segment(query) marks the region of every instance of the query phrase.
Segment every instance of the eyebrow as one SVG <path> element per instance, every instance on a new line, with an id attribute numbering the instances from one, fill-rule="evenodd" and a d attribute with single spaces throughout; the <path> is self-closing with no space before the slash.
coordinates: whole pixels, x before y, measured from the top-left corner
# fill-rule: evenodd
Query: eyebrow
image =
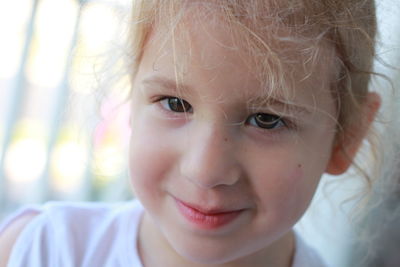
<path id="1" fill-rule="evenodd" d="M 299 105 L 295 103 L 269 95 L 264 96 L 256 97 L 255 97 L 250 100 L 249 104 L 250 108 L 261 108 L 271 106 L 277 106 L 285 110 L 289 110 L 291 113 L 305 115 L 311 115 L 315 109 L 317 107 L 313 106 L 307 106 Z"/>
<path id="2" fill-rule="evenodd" d="M 274 106 L 278 106 L 284 109 L 286 108 L 291 112 L 297 114 L 307 115 L 311 115 L 315 109 L 312 106 L 308 107 L 289 102 L 279 98 L 272 96 L 274 95 L 268 95 L 266 94 L 261 96 L 253 97 L 249 100 L 248 108 L 262 108 L 273 105 Z M 181 90 L 180 93 L 184 93 L 185 90 L 191 91 L 192 87 L 186 84 L 182 83 L 177 84 L 174 80 L 161 76 L 155 75 L 157 76 L 152 76 L 143 80 L 142 83 L 143 84 L 160 86 L 170 90 L 178 91 L 178 87 Z"/>
<path id="3" fill-rule="evenodd" d="M 147 78 L 142 81 L 143 84 L 154 85 L 156 85 L 164 87 L 167 89 L 174 90 L 182 89 L 185 90 L 191 90 L 192 88 L 188 85 L 181 83 L 177 84 L 176 81 L 162 76 L 152 76 L 148 78 Z"/>

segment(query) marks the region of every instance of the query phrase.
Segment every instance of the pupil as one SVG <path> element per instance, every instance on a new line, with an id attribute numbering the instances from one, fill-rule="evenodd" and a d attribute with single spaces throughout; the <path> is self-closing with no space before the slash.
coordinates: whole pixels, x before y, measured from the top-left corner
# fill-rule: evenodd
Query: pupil
<path id="1" fill-rule="evenodd" d="M 171 109 L 172 110 L 176 112 L 185 112 L 190 110 L 190 104 L 189 104 L 185 101 L 181 99 L 177 98 L 169 98 L 168 103 Z"/>
<path id="2" fill-rule="evenodd" d="M 257 114 L 257 119 L 258 119 L 262 122 L 268 123 L 272 123 L 277 121 L 277 117 L 271 115 L 263 114 Z"/>
<path id="3" fill-rule="evenodd" d="M 279 123 L 280 119 L 278 116 L 267 114 L 257 114 L 256 117 L 256 122 L 259 127 L 266 128 L 273 128 Z"/>

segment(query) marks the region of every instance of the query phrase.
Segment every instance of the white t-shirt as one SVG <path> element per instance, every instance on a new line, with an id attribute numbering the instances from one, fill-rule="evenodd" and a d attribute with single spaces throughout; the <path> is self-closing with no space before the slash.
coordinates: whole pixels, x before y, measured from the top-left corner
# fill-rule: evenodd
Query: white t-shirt
<path id="1" fill-rule="evenodd" d="M 137 235 L 141 216 L 143 212 L 143 208 L 139 201 L 135 200 L 116 204 L 51 202 L 42 206 L 27 207 L 17 212 L 0 225 L 0 234 L 11 223 L 21 216 L 31 213 L 40 213 L 22 231 L 13 247 L 9 262 L 8 267 L 111 267 L 143 267 L 137 250 Z M 326 266 L 316 252 L 304 243 L 302 239 L 296 234 L 296 249 L 293 267 L 322 267 Z"/>

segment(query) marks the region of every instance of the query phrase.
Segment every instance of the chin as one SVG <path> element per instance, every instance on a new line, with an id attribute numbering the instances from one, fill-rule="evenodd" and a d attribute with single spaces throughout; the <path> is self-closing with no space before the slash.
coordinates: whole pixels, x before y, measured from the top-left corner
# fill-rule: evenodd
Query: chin
<path id="1" fill-rule="evenodd" d="M 184 242 L 180 242 L 176 244 L 171 243 L 172 246 L 177 253 L 182 257 L 188 261 L 199 264 L 212 265 L 216 265 L 231 262 L 243 257 L 249 253 L 248 246 L 242 245 L 239 247 L 233 247 L 224 243 L 224 244 L 217 241 L 212 241 L 204 242 L 200 241 L 196 243 L 188 241 L 188 243 Z M 246 247 L 246 251 L 242 250 Z"/>
<path id="2" fill-rule="evenodd" d="M 232 252 L 228 253 L 221 253 L 223 254 L 213 251 L 204 251 L 204 249 L 201 251 L 187 251 L 187 249 L 184 251 L 178 251 L 179 254 L 186 259 L 191 262 L 199 264 L 210 265 L 215 265 L 224 264 L 235 260 L 240 256 L 236 255 L 231 255 L 233 254 Z"/>

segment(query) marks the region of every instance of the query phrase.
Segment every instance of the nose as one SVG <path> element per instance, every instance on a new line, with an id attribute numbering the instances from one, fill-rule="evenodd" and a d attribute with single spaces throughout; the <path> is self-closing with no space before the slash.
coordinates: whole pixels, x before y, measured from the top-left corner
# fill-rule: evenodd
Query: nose
<path id="1" fill-rule="evenodd" d="M 184 146 L 184 150 L 182 154 L 180 169 L 182 175 L 198 186 L 204 188 L 211 188 L 223 185 L 234 185 L 240 178 L 240 167 L 236 159 L 234 151 L 236 143 L 233 136 L 224 126 L 212 125 L 202 125 L 197 127 L 190 133 Z"/>

